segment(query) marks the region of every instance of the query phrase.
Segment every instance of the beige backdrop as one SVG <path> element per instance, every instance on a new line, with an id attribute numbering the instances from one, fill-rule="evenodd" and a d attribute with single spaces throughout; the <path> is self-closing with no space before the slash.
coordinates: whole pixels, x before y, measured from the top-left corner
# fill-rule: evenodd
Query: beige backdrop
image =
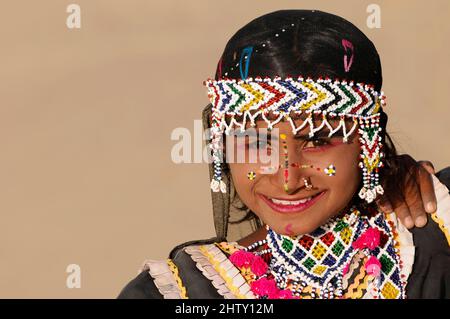
<path id="1" fill-rule="evenodd" d="M 225 43 L 234 32 L 255 17 L 275 10 L 297 8 L 318 9 L 341 15 L 356 24 L 375 42 L 382 59 L 390 122 L 390 131 L 401 149 L 419 159 L 430 159 L 438 169 L 450 164 L 449 124 L 450 112 L 450 50 L 449 39 L 450 0 L 400 1 L 341 1 L 263 1 L 257 0 L 229 1 L 59 0 L 22 1 L 4 0 L 0 12 L 0 212 L 0 297 L 50 298 L 115 297 L 146 258 L 165 258 L 170 248 L 183 241 L 214 236 L 206 164 L 175 165 L 171 160 L 171 132 L 177 126 L 191 129 L 207 101 L 202 81 L 212 75 Z M 81 6 L 81 30 L 69 30 L 66 26 L 66 6 L 74 2 Z M 382 29 L 368 29 L 366 7 L 373 2 L 381 6 Z M 81 289 L 66 288 L 66 266 L 77 263 L 81 268 Z"/>

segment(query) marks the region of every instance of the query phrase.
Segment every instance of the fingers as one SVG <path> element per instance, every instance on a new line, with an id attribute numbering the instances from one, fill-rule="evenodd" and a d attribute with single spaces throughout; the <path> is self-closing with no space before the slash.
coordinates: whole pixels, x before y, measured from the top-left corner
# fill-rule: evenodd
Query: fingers
<path id="1" fill-rule="evenodd" d="M 424 208 L 427 213 L 434 213 L 437 208 L 437 203 L 432 176 L 432 173 L 426 169 L 422 165 L 419 169 L 419 184 L 421 196 L 423 202 Z"/>
<path id="2" fill-rule="evenodd" d="M 407 205 L 404 203 L 401 204 L 401 205 L 395 208 L 394 208 L 396 215 L 400 220 L 405 227 L 409 229 L 413 227 L 414 227 L 415 224 L 411 216 L 411 214 L 409 210 Z"/>
<path id="3" fill-rule="evenodd" d="M 408 207 L 411 217 L 414 222 L 415 226 L 420 228 L 426 225 L 427 219 L 424 200 L 422 197 L 421 188 L 421 184 L 423 184 L 425 188 L 425 192 L 428 197 L 426 198 L 430 198 L 430 194 L 429 185 L 427 180 L 431 175 L 420 165 L 416 165 L 418 166 L 413 167 L 411 173 L 408 177 L 406 184 L 405 197 L 405 201 Z M 435 194 L 432 188 L 433 195 Z"/>
<path id="4" fill-rule="evenodd" d="M 386 194 L 375 201 L 381 211 L 386 214 L 390 214 L 395 212 L 396 216 L 399 218 L 403 225 L 409 229 L 415 226 L 415 224 L 411 216 L 410 210 L 409 210 L 408 206 L 405 201 L 401 203 L 397 203 L 394 209 L 391 202 Z"/>
<path id="5" fill-rule="evenodd" d="M 396 201 L 390 201 L 394 211 L 404 226 L 408 228 L 408 229 L 413 227 L 417 224 L 421 228 L 426 222 L 426 213 L 424 210 L 420 193 L 420 189 L 415 179 L 417 172 L 417 162 L 410 156 L 406 154 L 398 155 L 398 161 L 407 172 L 402 181 L 403 186 L 402 195 L 402 199 L 398 199 L 395 195 Z"/>
<path id="6" fill-rule="evenodd" d="M 432 213 L 436 211 L 437 203 L 434 188 L 432 176 L 435 172 L 433 164 L 428 161 L 423 161 L 417 162 L 407 154 L 398 156 L 398 162 L 407 172 L 405 177 L 401 182 L 404 186 L 402 193 L 402 199 L 400 199 L 394 195 L 391 201 L 387 197 L 378 203 L 379 208 L 384 212 L 394 211 L 404 226 L 408 228 L 425 226 L 427 222 L 427 213 Z"/>
<path id="7" fill-rule="evenodd" d="M 429 161 L 419 161 L 418 163 L 424 168 L 426 169 L 428 173 L 434 175 L 435 173 L 434 165 Z"/>

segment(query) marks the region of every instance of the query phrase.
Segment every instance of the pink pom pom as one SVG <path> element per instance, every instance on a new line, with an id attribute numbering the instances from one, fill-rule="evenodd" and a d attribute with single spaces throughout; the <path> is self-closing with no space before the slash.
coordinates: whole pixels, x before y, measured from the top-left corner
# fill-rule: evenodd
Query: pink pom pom
<path id="1" fill-rule="evenodd" d="M 257 295 L 260 296 L 265 296 L 271 299 L 273 299 L 277 298 L 278 294 L 278 289 L 274 280 L 263 277 L 251 283 L 251 291 Z"/>
<path id="2" fill-rule="evenodd" d="M 235 252 L 229 257 L 229 259 L 235 266 L 240 268 L 243 267 L 249 267 L 253 261 L 255 257 L 256 256 L 252 253 L 243 250 L 239 250 Z"/>
<path id="3" fill-rule="evenodd" d="M 376 277 L 377 277 L 380 275 L 381 269 L 381 264 L 379 260 L 376 257 L 372 256 L 367 260 L 367 261 L 365 264 L 366 271 L 368 275 L 372 275 Z"/>
<path id="4" fill-rule="evenodd" d="M 255 256 L 251 264 L 251 270 L 256 276 L 260 276 L 265 275 L 268 269 L 267 263 L 263 260 L 263 258 L 259 256 Z"/>
<path id="5" fill-rule="evenodd" d="M 365 233 L 366 237 L 366 244 L 369 249 L 372 250 L 379 246 L 380 242 L 380 231 L 376 228 L 372 227 L 372 228 L 367 229 Z"/>
<path id="6" fill-rule="evenodd" d="M 380 242 L 380 232 L 377 228 L 371 227 L 366 230 L 358 239 L 353 242 L 352 247 L 356 249 L 361 249 L 368 248 L 372 250 L 379 246 Z"/>

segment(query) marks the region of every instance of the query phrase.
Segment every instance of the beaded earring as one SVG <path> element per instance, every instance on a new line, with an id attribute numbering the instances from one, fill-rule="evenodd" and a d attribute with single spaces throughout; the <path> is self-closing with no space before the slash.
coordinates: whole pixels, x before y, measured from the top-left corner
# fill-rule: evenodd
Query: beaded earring
<path id="1" fill-rule="evenodd" d="M 377 194 L 383 195 L 384 191 L 383 187 L 379 183 L 379 168 L 383 167 L 382 157 L 383 157 L 381 138 L 380 134 L 382 129 L 379 124 L 379 115 L 368 119 L 360 119 L 359 138 L 361 146 L 361 150 L 359 166 L 362 170 L 363 176 L 363 187 L 359 192 L 359 197 L 370 203 L 376 198 Z"/>

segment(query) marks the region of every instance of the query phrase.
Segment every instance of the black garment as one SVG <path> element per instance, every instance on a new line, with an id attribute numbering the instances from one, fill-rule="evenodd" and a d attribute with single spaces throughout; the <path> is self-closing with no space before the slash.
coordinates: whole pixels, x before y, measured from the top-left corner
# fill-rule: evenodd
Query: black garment
<path id="1" fill-rule="evenodd" d="M 446 237 L 429 215 L 426 227 L 412 229 L 415 251 L 415 258 L 412 272 L 409 277 L 406 289 L 406 296 L 411 299 L 423 298 L 432 299 L 450 299 L 450 249 Z M 213 238 L 209 240 L 187 242 L 174 248 L 170 254 L 170 257 L 180 271 L 180 276 L 188 292 L 189 298 L 202 298 L 209 299 L 223 298 L 212 285 L 209 279 L 205 277 L 188 254 L 181 249 L 192 244 L 207 244 L 224 241 L 225 239 Z M 117 298 L 124 299 L 135 299 L 144 298 L 159 299 L 163 298 L 156 287 L 151 276 L 146 271 L 141 273 L 126 285 Z M 436 174 L 440 181 L 450 189 L 450 166 Z"/>

